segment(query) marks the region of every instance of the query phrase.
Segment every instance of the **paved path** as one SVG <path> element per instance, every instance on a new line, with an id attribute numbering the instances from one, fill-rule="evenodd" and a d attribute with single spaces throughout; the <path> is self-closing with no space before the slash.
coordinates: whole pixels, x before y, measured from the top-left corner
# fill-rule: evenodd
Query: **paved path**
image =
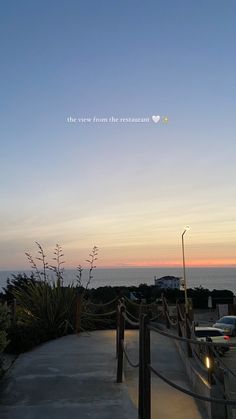
<path id="1" fill-rule="evenodd" d="M 152 419 L 199 419 L 205 417 L 204 412 L 200 412 L 199 408 L 194 399 L 183 393 L 174 389 L 153 374 L 152 375 Z M 156 333 L 151 333 L 151 361 L 154 368 L 175 383 L 187 389 L 191 389 L 190 384 L 187 378 L 183 364 L 178 353 L 174 342 L 167 338 Z M 126 361 L 125 368 L 126 373 L 125 376 L 127 385 L 132 399 L 137 407 L 138 369 L 131 368 Z M 130 355 L 131 359 L 135 364 L 137 361 L 138 333 L 134 331 L 125 331 L 125 340 L 127 343 L 127 351 Z"/>
<path id="2" fill-rule="evenodd" d="M 137 412 L 129 397 L 126 384 L 116 384 L 115 335 L 114 331 L 97 331 L 90 334 L 74 335 L 64 337 L 44 344 L 31 351 L 20 356 L 15 362 L 13 366 L 1 382 L 0 391 L 0 419 L 7 419 L 88 419 L 137 419 Z"/>
<path id="3" fill-rule="evenodd" d="M 31 351 L 20 356 L 2 381 L 0 388 L 0 419 L 88 419 L 137 419 L 138 369 L 133 369 L 126 364 L 126 384 L 116 384 L 115 335 L 115 331 L 98 331 L 88 334 L 67 336 L 44 344 Z M 169 386 L 152 374 L 152 419 L 198 419 L 203 417 L 199 411 L 197 405 L 193 399 Z M 186 388 L 190 388 L 181 359 L 180 359 L 174 343 L 167 338 L 156 334 L 152 334 L 152 364 L 162 373 L 172 380 Z M 138 354 L 137 331 L 129 331 L 125 331 L 125 339 L 128 344 L 128 350 L 135 362 Z"/>

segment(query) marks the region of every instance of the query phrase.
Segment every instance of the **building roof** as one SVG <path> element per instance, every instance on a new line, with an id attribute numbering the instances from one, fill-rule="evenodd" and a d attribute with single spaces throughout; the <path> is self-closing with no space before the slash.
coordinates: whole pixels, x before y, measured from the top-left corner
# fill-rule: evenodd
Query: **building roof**
<path id="1" fill-rule="evenodd" d="M 157 278 L 157 280 L 180 280 L 181 278 L 180 277 L 170 276 L 164 276 L 160 278 Z"/>

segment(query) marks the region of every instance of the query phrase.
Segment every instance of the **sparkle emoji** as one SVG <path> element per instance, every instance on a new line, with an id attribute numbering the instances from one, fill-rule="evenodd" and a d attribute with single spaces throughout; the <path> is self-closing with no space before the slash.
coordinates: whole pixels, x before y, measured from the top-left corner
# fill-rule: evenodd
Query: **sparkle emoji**
<path id="1" fill-rule="evenodd" d="M 163 116 L 165 117 L 162 117 L 162 121 L 165 125 L 166 124 L 169 122 L 169 118 L 167 116 Z"/>

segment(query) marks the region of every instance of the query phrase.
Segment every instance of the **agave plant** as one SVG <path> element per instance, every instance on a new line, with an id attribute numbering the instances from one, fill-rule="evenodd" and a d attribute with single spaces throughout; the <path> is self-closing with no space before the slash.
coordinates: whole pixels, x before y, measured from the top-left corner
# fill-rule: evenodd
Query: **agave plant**
<path id="1" fill-rule="evenodd" d="M 24 287 L 15 287 L 12 292 L 17 301 L 18 311 L 18 325 L 25 326 L 29 326 L 33 331 L 37 330 L 39 336 L 42 331 L 45 339 L 49 339 L 61 336 L 72 332 L 75 330 L 83 330 L 82 320 L 86 329 L 87 322 L 91 323 L 91 320 L 80 313 L 86 311 L 86 303 L 87 291 L 93 277 L 93 270 L 96 268 L 95 263 L 97 259 L 98 249 L 95 245 L 87 261 L 89 264 L 89 272 L 87 281 L 84 285 L 82 282 L 82 275 L 83 269 L 81 265 L 77 268 L 78 272 L 76 286 L 71 285 L 63 287 L 63 264 L 64 264 L 62 247 L 58 244 L 55 247 L 53 260 L 55 264 L 51 265 L 47 262 L 47 257 L 40 243 L 36 242 L 38 250 L 36 259 L 28 251 L 26 255 L 34 272 L 34 281 L 24 284 Z M 49 283 L 48 273 L 49 269 L 55 273 L 55 282 Z M 41 267 L 38 267 L 39 260 Z"/>
<path id="2" fill-rule="evenodd" d="M 68 334 L 74 330 L 76 297 L 76 292 L 75 288 L 71 286 L 63 287 L 60 281 L 57 280 L 56 283 L 50 284 L 46 281 L 33 283 L 22 289 L 15 290 L 14 295 L 17 300 L 18 305 L 21 307 L 22 319 L 23 322 L 30 323 L 37 328 L 44 330 L 44 332 L 49 339 Z"/>

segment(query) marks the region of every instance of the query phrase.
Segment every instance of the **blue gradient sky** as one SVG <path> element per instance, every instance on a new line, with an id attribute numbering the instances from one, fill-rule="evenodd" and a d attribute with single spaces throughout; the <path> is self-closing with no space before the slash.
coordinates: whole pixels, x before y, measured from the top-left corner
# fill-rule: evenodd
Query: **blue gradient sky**
<path id="1" fill-rule="evenodd" d="M 68 267 L 83 262 L 90 248 L 95 244 L 100 248 L 100 266 L 181 265 L 180 237 L 185 225 L 191 225 L 187 238 L 187 263 L 194 265 L 236 265 L 236 213 L 235 160 L 236 106 L 235 1 L 156 1 L 109 0 L 3 1 L 1 5 L 0 28 L 1 50 L 1 143 L 0 270 L 27 267 L 23 251 L 34 249 L 34 240 L 41 242 L 49 254 L 57 242 L 63 245 Z M 71 115 L 77 117 L 144 117 L 154 115 L 169 115 L 169 124 L 68 124 L 66 118 Z"/>

